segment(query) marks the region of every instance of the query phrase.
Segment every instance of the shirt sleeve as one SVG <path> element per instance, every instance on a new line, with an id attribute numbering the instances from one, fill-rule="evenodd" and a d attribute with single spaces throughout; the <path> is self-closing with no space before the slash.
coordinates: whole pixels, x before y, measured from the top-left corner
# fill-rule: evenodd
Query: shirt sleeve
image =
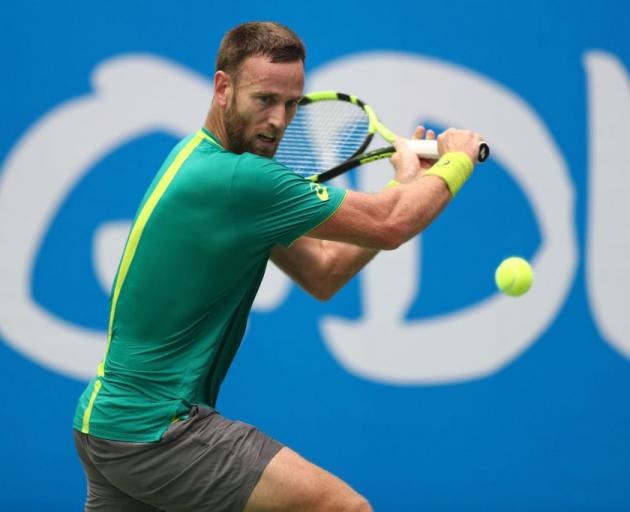
<path id="1" fill-rule="evenodd" d="M 332 216 L 342 203 L 346 195 L 346 190 L 312 182 L 300 176 L 274 160 L 244 152 L 239 159 L 234 174 L 232 185 L 232 191 L 237 211 L 233 212 L 248 234 L 257 238 L 271 245 L 280 244 L 288 247 L 298 238 L 311 230 Z"/>

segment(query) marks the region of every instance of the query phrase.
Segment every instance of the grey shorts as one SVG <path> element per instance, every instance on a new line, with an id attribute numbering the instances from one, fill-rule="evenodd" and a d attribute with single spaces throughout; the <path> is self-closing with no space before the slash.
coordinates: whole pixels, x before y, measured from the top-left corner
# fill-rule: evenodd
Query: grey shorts
<path id="1" fill-rule="evenodd" d="M 74 431 L 75 444 L 87 477 L 88 490 L 85 511 L 132 511 L 242 511 L 249 497 L 267 464 L 283 446 L 253 427 L 242 422 L 227 420 L 214 411 L 194 406 L 188 419 L 173 424 L 158 443 L 119 442 L 101 439 Z"/>

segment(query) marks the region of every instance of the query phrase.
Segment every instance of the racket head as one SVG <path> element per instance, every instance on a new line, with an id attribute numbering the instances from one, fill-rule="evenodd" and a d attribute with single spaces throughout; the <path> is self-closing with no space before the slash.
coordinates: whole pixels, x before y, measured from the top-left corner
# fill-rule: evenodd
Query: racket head
<path id="1" fill-rule="evenodd" d="M 333 91 L 321 91 L 305 95 L 301 100 L 294 118 L 287 128 L 274 158 L 305 178 L 315 181 L 324 181 L 323 177 L 327 171 L 336 169 L 364 152 L 369 145 L 378 126 L 378 121 L 371 108 L 355 96 Z M 337 175 L 361 164 L 357 163 L 336 173 Z"/>

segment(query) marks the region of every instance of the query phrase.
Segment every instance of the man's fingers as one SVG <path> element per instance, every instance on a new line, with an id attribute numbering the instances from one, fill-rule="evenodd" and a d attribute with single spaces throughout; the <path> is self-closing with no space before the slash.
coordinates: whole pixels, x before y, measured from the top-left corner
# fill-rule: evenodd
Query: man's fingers
<path id="1" fill-rule="evenodd" d="M 399 158 L 399 150 L 403 142 L 400 138 L 396 138 L 392 143 L 392 144 L 396 151 L 390 158 L 390 160 L 392 163 L 396 162 Z"/>
<path id="2" fill-rule="evenodd" d="M 424 137 L 425 133 L 425 127 L 421 125 L 420 125 L 418 126 L 417 126 L 411 138 L 414 139 L 421 139 Z"/>
<path id="3" fill-rule="evenodd" d="M 412 139 L 416 140 L 425 138 L 429 140 L 435 140 L 436 134 L 434 130 L 430 129 L 427 130 L 424 126 L 420 125 L 415 129 L 411 138 Z"/>

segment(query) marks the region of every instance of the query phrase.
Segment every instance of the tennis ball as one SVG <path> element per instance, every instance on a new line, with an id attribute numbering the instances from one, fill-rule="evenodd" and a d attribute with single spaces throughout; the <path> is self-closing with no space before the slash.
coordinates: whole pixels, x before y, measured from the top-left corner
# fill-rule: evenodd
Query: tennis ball
<path id="1" fill-rule="evenodd" d="M 520 296 L 527 292 L 531 286 L 534 278 L 532 269 L 529 263 L 524 259 L 520 257 L 510 257 L 503 260 L 496 270 L 495 275 L 495 281 L 498 288 L 504 293 L 511 296 Z"/>

